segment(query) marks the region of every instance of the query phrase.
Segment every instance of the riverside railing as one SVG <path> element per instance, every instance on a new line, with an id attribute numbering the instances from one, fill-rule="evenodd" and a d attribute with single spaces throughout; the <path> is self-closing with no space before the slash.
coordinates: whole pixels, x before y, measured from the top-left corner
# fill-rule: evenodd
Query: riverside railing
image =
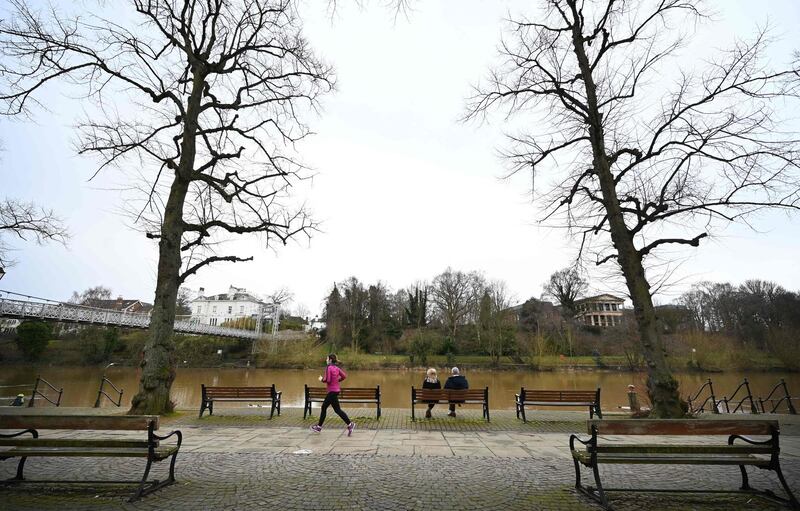
<path id="1" fill-rule="evenodd" d="M 103 376 L 100 385 L 97 397 L 94 406 L 95 408 L 99 408 L 100 406 L 102 396 L 104 396 L 112 403 L 116 406 L 120 408 L 124 390 L 117 387 L 110 381 L 107 377 Z M 113 390 L 110 390 L 116 394 L 116 400 L 109 395 L 104 388 L 106 384 Z"/>
<path id="2" fill-rule="evenodd" d="M 718 414 L 719 410 L 717 406 L 718 402 L 715 397 L 712 380 L 709 378 L 700 388 L 695 394 L 696 395 L 688 397 L 688 405 L 690 413 L 698 413 L 706 411 L 705 407 L 710 402 L 710 411 L 713 413 Z M 698 401 L 699 397 L 705 389 L 708 389 L 709 394 L 702 402 L 698 408 L 696 404 Z"/>
<path id="3" fill-rule="evenodd" d="M 743 382 L 739 385 L 730 398 L 723 397 L 721 401 L 724 405 L 726 413 L 736 413 L 739 411 L 744 412 L 743 404 L 748 400 L 750 404 L 750 413 L 754 414 L 758 414 L 759 410 L 754 401 L 748 380 L 744 378 Z M 734 408 L 732 412 L 730 409 L 730 403 L 736 403 L 735 398 L 743 388 L 744 390 L 744 394 L 742 398 Z"/>
<path id="4" fill-rule="evenodd" d="M 766 398 L 758 398 L 762 413 L 776 413 L 781 404 L 785 402 L 786 403 L 789 414 L 797 414 L 796 408 L 794 406 L 786 383 L 784 379 L 781 379 L 770 392 Z M 784 395 L 779 398 L 773 398 L 773 396 L 778 390 L 782 390 Z M 765 403 L 770 403 L 772 406 L 768 412 Z"/>
<path id="5" fill-rule="evenodd" d="M 63 396 L 63 388 L 59 389 L 38 375 L 27 407 L 33 407 L 37 395 L 54 406 L 59 407 Z M 48 389 L 57 395 L 50 398 L 48 394 Z M 40 390 L 39 389 L 40 384 L 44 384 L 44 391 Z"/>

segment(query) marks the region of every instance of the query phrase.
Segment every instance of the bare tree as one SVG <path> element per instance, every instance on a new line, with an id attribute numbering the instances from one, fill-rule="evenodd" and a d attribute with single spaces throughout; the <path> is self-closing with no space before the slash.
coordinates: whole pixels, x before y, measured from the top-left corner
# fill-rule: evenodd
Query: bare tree
<path id="1" fill-rule="evenodd" d="M 448 267 L 444 272 L 434 278 L 428 290 L 430 294 L 430 299 L 452 339 L 455 340 L 457 329 L 459 325 L 464 323 L 472 315 L 476 314 L 479 307 L 479 300 L 483 287 L 483 277 L 474 272 L 467 273 L 460 271 L 455 271 Z"/>
<path id="2" fill-rule="evenodd" d="M 660 73 L 672 73 L 680 67 L 671 59 L 687 41 L 682 31 L 703 15 L 696 0 L 652 0 L 648 2 L 548 0 L 545 10 L 531 19 L 521 18 L 511 21 L 511 31 L 501 47 L 503 62 L 471 99 L 467 117 L 478 117 L 498 107 L 513 115 L 528 111 L 535 115 L 537 130 L 512 137 L 512 146 L 507 152 L 515 171 L 552 169 L 556 183 L 543 197 L 544 218 L 579 235 L 583 251 L 592 242 L 606 250 L 597 254 L 596 264 L 615 261 L 626 282 L 633 305 L 644 357 L 649 371 L 648 386 L 654 416 L 673 417 L 682 415 L 685 409 L 659 333 L 647 268 L 652 268 L 655 254 L 676 246 L 696 246 L 716 228 L 730 222 L 743 222 L 764 208 L 800 209 L 800 148 L 797 135 L 784 126 L 785 112 L 797 111 L 799 61 L 783 69 L 771 69 L 762 58 L 769 39 L 762 31 L 750 42 L 737 41 L 731 49 L 714 58 L 699 72 L 677 72 L 673 91 Z"/>
<path id="3" fill-rule="evenodd" d="M 102 300 L 110 300 L 112 297 L 112 289 L 100 285 L 86 289 L 86 290 L 80 293 L 74 290 L 71 297 L 68 301 L 68 303 L 91 306 L 97 306 L 98 302 Z"/>
<path id="4" fill-rule="evenodd" d="M 12 266 L 15 262 L 8 254 L 12 247 L 5 238 L 10 235 L 24 241 L 33 240 L 39 245 L 52 241 L 63 244 L 68 240 L 69 234 L 61 219 L 52 211 L 37 206 L 31 202 L 25 202 L 14 199 L 6 198 L 0 202 L 0 268 Z"/>
<path id="5" fill-rule="evenodd" d="M 144 193 L 135 218 L 151 239 L 159 240 L 157 281 L 148 342 L 145 346 L 139 391 L 132 400 L 131 413 L 162 413 L 171 409 L 169 391 L 175 376 L 173 329 L 178 288 L 191 276 L 211 263 L 251 261 L 251 257 L 220 254 L 220 243 L 238 234 L 259 234 L 267 245 L 275 241 L 283 244 L 298 234 L 309 234 L 314 227 L 303 209 L 287 205 L 288 189 L 305 170 L 295 157 L 294 144 L 310 132 L 301 118 L 314 109 L 319 95 L 332 89 L 332 70 L 315 57 L 301 33 L 301 24 L 292 0 L 131 0 L 127 11 L 110 19 L 88 14 L 70 17 L 54 11 L 41 15 L 22 0 L 11 0 L 12 13 L 0 24 L 0 95 L 8 115 L 29 113 L 42 87 L 58 79 L 77 87 L 97 108 L 79 127 L 79 153 L 95 155 L 100 162 L 98 171 L 114 165 L 144 177 L 133 185 Z M 130 105 L 128 113 L 120 113 L 112 105 Z"/>
<path id="6" fill-rule="evenodd" d="M 294 293 L 286 287 L 282 287 L 275 290 L 269 294 L 267 296 L 271 303 L 282 305 L 286 304 L 287 305 L 292 302 L 294 297 Z"/>
<path id="7" fill-rule="evenodd" d="M 572 267 L 557 271 L 550 276 L 549 281 L 543 286 L 544 296 L 553 297 L 565 311 L 570 314 L 574 313 L 575 305 L 575 300 L 588 290 L 588 282 L 584 279 L 576 268 Z"/>

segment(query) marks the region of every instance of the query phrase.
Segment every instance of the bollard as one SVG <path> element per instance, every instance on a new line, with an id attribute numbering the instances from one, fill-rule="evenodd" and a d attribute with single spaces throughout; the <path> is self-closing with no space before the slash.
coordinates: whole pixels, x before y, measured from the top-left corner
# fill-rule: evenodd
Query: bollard
<path id="1" fill-rule="evenodd" d="M 636 413 L 640 411 L 638 400 L 638 395 L 636 394 L 635 387 L 632 383 L 631 385 L 628 385 L 628 393 L 629 405 L 632 413 Z"/>

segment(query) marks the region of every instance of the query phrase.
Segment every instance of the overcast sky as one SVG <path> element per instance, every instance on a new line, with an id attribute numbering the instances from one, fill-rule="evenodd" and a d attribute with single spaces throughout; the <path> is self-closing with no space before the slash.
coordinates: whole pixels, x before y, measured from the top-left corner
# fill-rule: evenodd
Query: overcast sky
<path id="1" fill-rule="evenodd" d="M 542 284 L 552 272 L 571 263 L 578 247 L 561 232 L 537 226 L 538 211 L 529 199 L 530 177 L 501 180 L 505 167 L 497 152 L 504 145 L 502 121 L 481 125 L 459 123 L 467 95 L 493 62 L 507 12 L 525 12 L 531 2 L 418 1 L 409 16 L 397 19 L 376 1 L 361 10 L 343 1 L 332 20 L 321 2 L 307 1 L 301 10 L 306 20 L 305 34 L 319 54 L 336 67 L 337 91 L 323 99 L 323 112 L 310 122 L 317 135 L 298 146 L 302 157 L 317 172 L 314 180 L 296 191 L 323 226 L 313 239 L 266 251 L 254 239 L 236 242 L 234 253 L 256 256 L 254 262 L 211 266 L 189 280 L 189 288 L 205 287 L 207 293 L 225 292 L 231 283 L 262 295 L 284 285 L 315 315 L 332 284 L 353 275 L 370 284 L 380 279 L 395 290 L 432 277 L 447 268 L 482 271 L 488 278 L 505 280 L 518 301 L 540 295 Z M 90 182 L 92 162 L 75 155 L 71 126 L 81 105 L 75 100 L 51 89 L 46 96 L 51 112 L 38 112 L 33 122 L 1 121 L 0 196 L 29 200 L 54 209 L 66 222 L 73 236 L 67 247 L 15 243 L 17 263 L 0 283 L 0 289 L 65 300 L 74 291 L 101 284 L 111 288 L 116 295 L 152 302 L 156 269 L 156 246 L 130 228 L 129 220 L 119 214 L 119 178 L 110 171 Z M 753 277 L 774 280 L 793 290 L 800 290 L 800 218 L 772 212 L 755 220 L 756 231 L 740 227 L 729 228 L 701 246 L 675 273 L 679 284 L 658 299 L 665 303 L 698 279 L 738 282 Z M 700 29 L 703 43 L 724 48 L 736 36 L 752 35 L 757 24 L 771 23 L 779 40 L 770 56 L 776 63 L 788 61 L 793 44 L 799 46 L 800 1 L 786 0 L 762 2 L 721 0 L 714 4 L 719 22 Z M 592 282 L 593 290 L 625 292 L 596 275 Z"/>

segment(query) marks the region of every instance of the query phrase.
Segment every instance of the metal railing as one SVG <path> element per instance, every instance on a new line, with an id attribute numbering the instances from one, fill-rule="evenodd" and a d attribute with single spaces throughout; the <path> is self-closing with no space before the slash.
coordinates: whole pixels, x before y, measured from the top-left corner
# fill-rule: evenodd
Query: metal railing
<path id="1" fill-rule="evenodd" d="M 38 375 L 27 407 L 33 407 L 37 395 L 56 407 L 60 406 L 63 394 L 63 388 L 58 389 L 49 382 Z M 52 398 L 46 394 L 47 390 L 48 389 L 57 394 L 57 397 Z M 44 392 L 38 389 L 41 382 L 46 386 Z"/>
<path id="2" fill-rule="evenodd" d="M 758 414 L 759 410 L 755 403 L 747 378 L 744 378 L 743 382 L 739 385 L 730 398 L 723 397 L 721 401 L 725 407 L 726 413 L 736 413 L 739 411 L 744 412 L 743 404 L 748 400 L 750 404 L 750 413 L 754 414 Z M 745 394 L 731 412 L 730 407 L 730 403 L 736 403 L 735 399 L 737 395 L 743 388 L 745 393 Z"/>
<path id="3" fill-rule="evenodd" d="M 692 413 L 700 413 L 706 411 L 705 407 L 710 402 L 711 405 L 710 409 L 712 413 L 719 414 L 718 403 L 715 397 L 712 380 L 709 378 L 700 388 L 695 394 L 694 396 L 690 396 L 687 401 L 688 401 L 689 411 Z M 702 402 L 699 407 L 696 406 L 699 396 L 707 387 L 709 391 L 709 395 Z"/>
<path id="4" fill-rule="evenodd" d="M 146 313 L 133 313 L 129 312 L 95 308 L 79 305 L 53 301 L 1 290 L 0 292 L 0 317 L 19 319 L 38 319 L 72 323 L 109 325 L 122 327 L 148 329 L 150 322 L 150 315 Z M 215 336 L 248 339 L 258 339 L 266 336 L 262 332 L 201 324 L 198 320 L 187 319 L 176 320 L 173 327 L 176 332 L 199 334 L 206 334 Z M 21 298 L 9 298 L 3 294 L 16 296 Z"/>
<path id="5" fill-rule="evenodd" d="M 786 383 L 784 379 L 781 379 L 770 392 L 766 398 L 758 398 L 762 413 L 776 413 L 781 404 L 785 401 L 789 414 L 798 414 L 793 404 L 791 395 L 790 394 Z M 778 399 L 772 397 L 779 389 L 783 390 L 784 395 Z M 771 403 L 772 407 L 768 412 L 765 406 L 765 403 Z"/>
<path id="6" fill-rule="evenodd" d="M 124 390 L 117 387 L 104 375 L 101 380 L 101 381 L 97 397 L 94 406 L 95 408 L 99 408 L 100 406 L 102 396 L 104 396 L 112 403 L 116 406 L 120 408 L 122 400 Z M 104 389 L 106 384 L 111 387 L 117 396 L 116 402 Z"/>

